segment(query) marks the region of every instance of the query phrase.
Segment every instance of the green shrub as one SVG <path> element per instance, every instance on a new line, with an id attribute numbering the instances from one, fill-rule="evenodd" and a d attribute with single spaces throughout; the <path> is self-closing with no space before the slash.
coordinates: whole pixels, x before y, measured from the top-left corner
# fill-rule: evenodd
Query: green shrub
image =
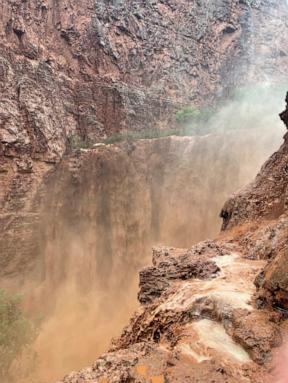
<path id="1" fill-rule="evenodd" d="M 37 327 L 24 316 L 21 306 L 21 298 L 17 295 L 10 295 L 0 288 L 0 382 L 11 382 L 10 375 L 12 364 L 18 360 L 29 347 L 36 337 L 37 333 Z"/>
<path id="2" fill-rule="evenodd" d="M 198 122 L 200 118 L 201 114 L 200 110 L 197 108 L 192 106 L 188 106 L 180 110 L 176 113 L 176 121 L 181 124 L 190 122 L 195 121 L 193 122 Z"/>
<path id="3" fill-rule="evenodd" d="M 181 135 L 188 136 L 192 136 L 206 134 L 210 131 L 211 126 L 210 124 L 210 120 L 215 113 L 215 110 L 211 108 L 207 108 L 207 107 L 199 109 L 195 107 L 187 107 L 180 110 L 176 113 L 176 120 L 179 125 L 181 125 L 181 131 L 182 129 Z"/>
<path id="4" fill-rule="evenodd" d="M 192 106 L 188 106 L 180 110 L 176 113 L 176 121 L 180 124 L 184 124 L 193 123 L 197 125 L 207 122 L 212 116 L 214 113 L 212 109 L 208 108 L 202 108 L 200 109 Z"/>

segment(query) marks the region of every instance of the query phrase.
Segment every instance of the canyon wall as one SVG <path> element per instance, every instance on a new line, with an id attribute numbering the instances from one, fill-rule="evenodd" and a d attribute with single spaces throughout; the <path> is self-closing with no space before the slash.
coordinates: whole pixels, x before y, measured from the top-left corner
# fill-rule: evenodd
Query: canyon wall
<path id="1" fill-rule="evenodd" d="M 132 3 L 123 1 L 113 2 L 87 0 L 81 3 L 73 1 L 27 1 L 3 1 L 1 18 L 0 71 L 1 100 L 0 107 L 0 180 L 1 210 L 0 219 L 2 230 L 0 235 L 1 253 L 1 274 L 12 275 L 17 270 L 29 270 L 39 252 L 38 241 L 33 227 L 38 227 L 41 195 L 45 195 L 44 182 L 67 151 L 75 136 L 88 143 L 122 129 L 135 130 L 159 127 L 163 128 L 175 126 L 175 111 L 187 104 L 205 105 L 226 96 L 236 87 L 244 84 L 262 81 L 283 82 L 285 77 L 284 69 L 287 63 L 286 44 L 287 30 L 285 20 L 287 5 L 285 1 L 250 1 L 192 2 L 181 1 Z M 17 254 L 16 266 L 9 266 Z"/>
<path id="2" fill-rule="evenodd" d="M 3 2 L 1 20 L 1 128 L 2 151 L 11 156 L 25 152 L 35 159 L 54 161 L 64 153 L 67 138 L 76 133 L 94 140 L 110 132 L 124 129 L 143 129 L 157 125 L 170 126 L 173 122 L 173 112 L 183 104 L 205 104 L 248 81 L 286 81 L 284 68 L 287 64 L 285 15 L 287 6 L 285 1 L 238 1 L 204 2 L 168 1 L 143 2 L 139 4 L 123 1 L 114 2 L 87 0 L 80 3 L 70 0 L 59 2 L 52 0 L 25 2 L 12 0 Z"/>

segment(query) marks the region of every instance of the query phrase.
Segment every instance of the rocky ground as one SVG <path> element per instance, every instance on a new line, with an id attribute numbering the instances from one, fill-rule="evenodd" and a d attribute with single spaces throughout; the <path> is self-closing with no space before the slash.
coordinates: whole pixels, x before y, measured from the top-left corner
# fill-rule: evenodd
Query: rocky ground
<path id="1" fill-rule="evenodd" d="M 62 383 L 109 382 L 204 382 L 270 382 L 273 374 L 273 356 L 287 334 L 287 245 L 288 233 L 287 200 L 287 160 L 288 138 L 286 133 L 282 147 L 263 166 L 255 181 L 228 201 L 221 212 L 224 221 L 222 234 L 213 241 L 205 241 L 187 250 L 168 248 L 155 248 L 153 254 L 153 265 L 140 272 L 140 284 L 139 299 L 141 306 L 119 338 L 114 341 L 110 351 L 97 360 L 93 366 L 65 377 Z M 281 118 L 288 124 L 285 112 Z"/>

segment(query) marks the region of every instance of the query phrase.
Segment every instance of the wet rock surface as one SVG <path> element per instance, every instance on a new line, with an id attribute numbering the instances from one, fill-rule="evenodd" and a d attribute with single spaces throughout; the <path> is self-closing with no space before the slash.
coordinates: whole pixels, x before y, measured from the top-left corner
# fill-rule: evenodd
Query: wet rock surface
<path id="1" fill-rule="evenodd" d="M 185 258 L 189 252 L 195 254 L 200 250 L 199 262 L 205 264 L 205 258 L 211 259 L 219 267 L 216 275 L 194 280 L 190 278 L 189 270 L 186 279 L 181 275 L 173 278 L 173 284 L 159 297 L 151 303 L 146 301 L 132 319 L 130 324 L 123 332 L 120 338 L 114 341 L 111 351 L 96 363 L 92 368 L 66 376 L 63 382 L 81 382 L 81 379 L 98 382 L 104 381 L 123 382 L 131 380 L 137 382 L 165 382 L 185 381 L 200 382 L 231 382 L 242 381 L 256 382 L 265 381 L 264 375 L 265 370 L 260 366 L 271 359 L 271 348 L 281 344 L 280 332 L 275 322 L 269 320 L 269 314 L 258 312 L 253 303 L 253 295 L 257 289 L 253 285 L 253 280 L 264 261 L 245 260 L 235 253 L 236 247 L 222 243 L 204 242 L 188 251 L 163 248 L 154 251 L 154 263 L 156 257 L 161 271 L 162 259 L 171 258 L 172 254 L 178 259 Z M 129 357 L 132 351 L 144 347 L 149 350 L 144 358 L 142 351 L 137 351 L 137 359 Z M 115 367 L 126 363 L 125 369 L 118 367 L 116 374 Z M 158 276 L 154 275 L 156 287 Z M 112 364 L 106 364 L 110 359 Z"/>
<path id="2" fill-rule="evenodd" d="M 287 235 L 286 237 L 286 245 L 265 268 L 264 270 L 258 279 L 259 294 L 259 298 L 263 304 L 268 304 L 273 307 L 285 318 L 287 317 L 288 313 L 288 302 L 287 297 L 288 285 L 287 262 L 288 253 L 287 242 Z"/>
<path id="3" fill-rule="evenodd" d="M 163 292 L 169 288 L 169 281 L 182 280 L 187 280 L 195 278 L 202 279 L 206 279 L 216 274 L 219 270 L 217 264 L 211 259 L 212 255 L 209 256 L 209 249 L 213 255 L 221 253 L 221 249 L 213 242 L 209 242 L 191 249 L 185 253 L 186 252 L 181 252 L 178 256 L 173 254 L 178 250 L 161 248 L 153 250 L 153 267 L 146 268 L 140 272 L 140 280 L 139 284 L 140 288 L 138 298 L 141 304 L 150 303 L 156 298 L 161 296 Z"/>

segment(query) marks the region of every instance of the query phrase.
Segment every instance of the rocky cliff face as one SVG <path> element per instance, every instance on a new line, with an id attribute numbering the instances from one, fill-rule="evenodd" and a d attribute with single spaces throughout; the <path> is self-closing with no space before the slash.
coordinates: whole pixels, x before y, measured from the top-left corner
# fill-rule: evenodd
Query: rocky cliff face
<path id="1" fill-rule="evenodd" d="M 287 61 L 286 45 L 287 29 L 285 23 L 286 1 L 241 1 L 223 0 L 216 2 L 159 1 L 136 3 L 86 0 L 80 3 L 72 0 L 59 2 L 52 0 L 26 2 L 13 0 L 2 3 L 1 30 L 1 133 L 2 151 L 11 156 L 25 152 L 35 159 L 54 161 L 60 158 L 65 150 L 67 138 L 76 132 L 81 135 L 93 139 L 124 128 L 142 129 L 159 124 L 164 126 L 173 122 L 173 111 L 182 104 L 199 103 L 210 101 L 249 79 L 258 80 L 269 76 L 269 80 L 284 80 Z M 272 41 L 276 30 L 278 41 Z"/>
<path id="2" fill-rule="evenodd" d="M 262 219 L 276 219 L 280 217 L 287 211 L 288 203 L 288 174 L 287 169 L 288 147 L 287 143 L 288 139 L 287 133 L 284 138 L 285 141 L 280 150 L 273 155 L 264 165 L 254 182 L 244 189 L 237 195 L 232 197 L 225 205 L 221 213 L 224 220 L 223 225 L 223 230 L 240 224 L 249 220 Z"/>
<path id="3" fill-rule="evenodd" d="M 84 381 L 103 382 L 208 382 L 269 382 L 278 378 L 270 376 L 272 361 L 273 349 L 281 344 L 281 340 L 287 336 L 287 242 L 288 235 L 287 204 L 281 202 L 285 200 L 288 177 L 285 173 L 287 166 L 287 134 L 284 144 L 266 163 L 253 183 L 230 200 L 223 209 L 225 231 L 215 241 L 205 241 L 187 250 L 171 248 L 155 248 L 153 255 L 153 266 L 143 270 L 140 275 L 140 287 L 139 298 L 142 305 L 122 334 L 113 344 L 110 352 L 98 359 L 92 367 L 70 375 L 64 378 L 65 383 L 79 383 Z M 231 207 L 229 216 L 226 216 L 227 206 Z M 277 177 L 274 183 L 266 177 Z M 280 116 L 285 120 L 287 111 Z M 271 216 L 272 208 L 276 213 Z M 250 206 L 255 203 L 255 210 Z"/>
<path id="4" fill-rule="evenodd" d="M 122 1 L 113 2 L 88 0 L 80 2 L 69 0 L 60 2 L 49 0 L 27 2 L 13 0 L 3 2 L 1 19 L 0 70 L 0 145 L 1 225 L 3 229 L 0 235 L 2 271 L 13 254 L 19 254 L 18 268 L 27 268 L 26 260 L 39 252 L 34 230 L 39 218 L 39 197 L 43 191 L 43 181 L 50 173 L 66 151 L 70 141 L 75 136 L 90 141 L 122 129 L 145 129 L 157 126 L 163 127 L 173 126 L 175 111 L 184 104 L 205 104 L 229 93 L 236 85 L 267 78 L 274 81 L 282 81 L 287 60 L 285 38 L 288 34 L 285 22 L 287 7 L 285 1 L 231 1 L 211 2 L 161 1 L 134 3 Z M 13 273 L 13 269 L 7 268 L 7 274 Z"/>

